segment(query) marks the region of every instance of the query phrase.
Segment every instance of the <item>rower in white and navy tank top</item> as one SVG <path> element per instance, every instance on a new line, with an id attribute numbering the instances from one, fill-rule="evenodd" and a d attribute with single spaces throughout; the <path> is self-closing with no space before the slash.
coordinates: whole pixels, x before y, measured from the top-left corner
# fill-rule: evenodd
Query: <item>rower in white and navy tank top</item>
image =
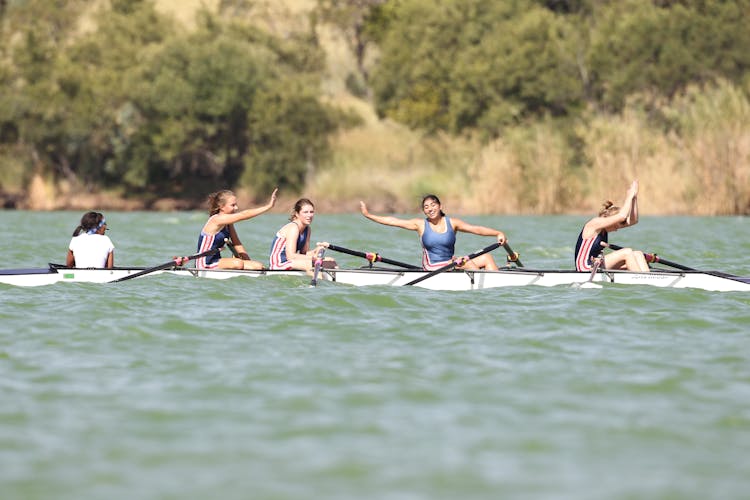
<path id="1" fill-rule="evenodd" d="M 435 232 L 431 227 L 428 219 L 425 219 L 424 231 L 421 238 L 423 253 L 422 265 L 423 269 L 430 271 L 440 268 L 451 263 L 455 252 L 455 248 L 456 236 L 449 218 L 444 216 L 446 231 L 442 233 Z"/>
<path id="2" fill-rule="evenodd" d="M 603 250 L 601 243 L 604 242 L 608 242 L 608 233 L 605 231 L 601 231 L 596 237 L 584 239 L 582 235 L 583 229 L 579 234 L 575 250 L 575 263 L 577 271 L 590 271 L 592 268 L 592 259 L 599 257 Z"/>
<path id="3" fill-rule="evenodd" d="M 217 248 L 222 249 L 225 244 L 225 239 L 230 238 L 230 233 L 229 224 L 212 236 L 201 231 L 198 241 L 197 253 L 202 253 Z M 196 269 L 212 269 L 217 268 L 221 256 L 219 252 L 206 257 L 202 257 L 196 260 Z"/>
<path id="4" fill-rule="evenodd" d="M 270 269 L 275 270 L 287 270 L 292 269 L 292 263 L 288 261 L 285 249 L 287 240 L 277 232 L 271 246 L 270 257 Z M 307 226 L 299 235 L 297 241 L 297 250 L 300 254 L 304 248 L 310 233 L 310 226 Z M 290 224 L 294 224 L 292 221 Z"/>

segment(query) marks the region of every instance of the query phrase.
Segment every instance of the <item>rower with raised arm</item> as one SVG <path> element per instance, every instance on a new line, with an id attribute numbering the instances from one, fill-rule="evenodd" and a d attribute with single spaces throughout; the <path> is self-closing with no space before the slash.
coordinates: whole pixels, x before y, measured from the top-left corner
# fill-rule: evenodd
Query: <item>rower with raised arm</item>
<path id="1" fill-rule="evenodd" d="M 459 231 L 484 236 L 494 236 L 500 245 L 505 244 L 507 240 L 505 235 L 502 231 L 483 226 L 470 224 L 458 218 L 446 216 L 442 209 L 442 205 L 437 195 L 429 194 L 422 199 L 422 208 L 425 218 L 403 219 L 392 216 L 382 216 L 371 214 L 364 202 L 360 200 L 360 210 L 363 216 L 375 222 L 385 225 L 397 227 L 418 232 L 423 251 L 422 266 L 424 270 L 433 271 L 444 267 L 456 261 L 455 251 L 456 233 Z M 498 270 L 498 266 L 490 253 L 485 253 L 467 261 L 459 257 L 455 267 L 459 269 L 477 270 L 475 269 Z"/>
<path id="2" fill-rule="evenodd" d="M 263 263 L 259 261 L 251 259 L 241 242 L 234 226 L 236 222 L 253 218 L 268 211 L 275 205 L 278 188 L 273 190 L 270 201 L 265 205 L 255 208 L 239 211 L 235 194 L 229 190 L 222 190 L 209 194 L 207 202 L 210 217 L 203 227 L 198 240 L 198 252 L 202 253 L 210 250 L 223 248 L 226 240 L 231 242 L 239 257 L 221 257 L 219 252 L 196 260 L 196 269 L 235 269 L 260 270 L 264 268 Z"/>
<path id="3" fill-rule="evenodd" d="M 638 181 L 634 180 L 628 190 L 622 207 L 615 206 L 613 202 L 608 200 L 603 204 L 598 216 L 591 219 L 584 225 L 579 235 L 575 250 L 575 264 L 578 271 L 592 271 L 593 261 L 601 255 L 608 241 L 608 233 L 634 225 L 638 222 L 638 207 L 637 198 L 639 187 Z M 637 271 L 638 272 L 649 272 L 650 268 L 642 252 L 631 248 L 621 248 L 604 255 L 602 265 L 604 269 Z"/>

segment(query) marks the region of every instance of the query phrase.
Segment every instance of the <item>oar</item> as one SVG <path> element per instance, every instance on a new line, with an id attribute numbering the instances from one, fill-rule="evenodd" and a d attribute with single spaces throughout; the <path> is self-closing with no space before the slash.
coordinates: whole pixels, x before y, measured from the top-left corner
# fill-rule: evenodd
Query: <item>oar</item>
<path id="1" fill-rule="evenodd" d="M 524 267 L 521 261 L 520 262 L 519 254 L 513 251 L 509 245 L 507 241 L 502 245 L 506 251 L 508 255 L 507 259 L 509 263 L 514 261 L 518 267 Z"/>
<path id="2" fill-rule="evenodd" d="M 649 263 L 660 263 L 680 270 L 703 273 L 708 275 L 741 281 L 745 278 L 717 271 L 711 271 L 701 270 L 693 268 L 661 258 L 657 254 L 644 252 L 644 256 Z M 618 245 L 606 243 L 602 243 L 603 246 L 607 246 L 614 250 L 618 250 L 624 248 Z"/>
<path id="3" fill-rule="evenodd" d="M 111 283 L 119 282 L 128 280 L 161 270 L 183 265 L 189 261 L 203 257 L 213 255 L 219 252 L 219 247 L 211 250 L 185 257 L 176 257 L 169 261 L 160 265 L 145 269 L 136 273 L 128 275 L 112 281 Z"/>
<path id="4" fill-rule="evenodd" d="M 654 253 L 648 253 L 644 252 L 644 256 L 649 263 L 661 263 L 668 266 L 673 267 L 677 269 L 688 271 L 697 271 L 699 270 L 689 267 L 664 259 L 663 259 Z M 605 244 L 614 250 L 619 250 L 624 248 L 620 246 L 615 244 L 609 244 Z"/>
<path id="5" fill-rule="evenodd" d="M 573 284 L 574 287 L 581 288 L 601 288 L 601 286 L 593 282 L 593 280 L 603 261 L 603 257 L 599 256 L 601 257 L 594 259 L 594 262 L 591 273 L 587 281 L 582 283 L 577 283 Z"/>
<path id="6" fill-rule="evenodd" d="M 463 258 L 455 260 L 449 264 L 446 265 L 423 276 L 405 284 L 404 286 L 410 286 L 430 278 L 436 275 L 452 269 L 463 262 L 470 260 L 494 250 L 500 246 L 502 246 L 497 242 L 486 247 Z"/>
<path id="7" fill-rule="evenodd" d="M 420 267 L 413 265 L 385 258 L 376 253 L 358 251 L 338 246 L 333 244 L 329 244 L 328 248 L 332 250 L 363 258 L 367 260 L 372 264 L 374 262 L 381 262 L 409 269 L 421 269 Z"/>
<path id="8" fill-rule="evenodd" d="M 240 257 L 234 246 L 229 238 L 225 238 L 224 240 L 226 245 L 229 249 L 234 257 L 236 258 L 240 258 Z"/>
<path id="9" fill-rule="evenodd" d="M 316 255 L 314 259 L 314 270 L 312 279 L 310 285 L 312 287 L 316 287 L 319 273 L 323 263 L 323 259 L 325 251 L 325 248 L 321 248 L 319 252 Z"/>

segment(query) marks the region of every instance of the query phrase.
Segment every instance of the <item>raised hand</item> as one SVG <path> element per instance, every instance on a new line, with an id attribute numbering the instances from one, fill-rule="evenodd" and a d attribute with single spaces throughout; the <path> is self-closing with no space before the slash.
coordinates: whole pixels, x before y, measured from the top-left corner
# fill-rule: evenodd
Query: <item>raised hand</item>
<path id="1" fill-rule="evenodd" d="M 632 182 L 630 187 L 628 191 L 628 196 L 632 197 L 636 197 L 638 193 L 639 189 L 639 183 L 637 179 Z"/>
<path id="2" fill-rule="evenodd" d="M 365 216 L 367 216 L 369 215 L 369 211 L 364 201 L 360 201 L 360 209 L 361 213 Z"/>

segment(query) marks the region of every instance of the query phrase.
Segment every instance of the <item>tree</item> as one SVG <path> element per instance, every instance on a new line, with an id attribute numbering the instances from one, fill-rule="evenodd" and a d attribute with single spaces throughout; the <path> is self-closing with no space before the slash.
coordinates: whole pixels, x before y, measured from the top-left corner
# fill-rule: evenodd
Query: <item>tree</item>
<path id="1" fill-rule="evenodd" d="M 736 82 L 740 81 L 750 68 L 750 55 L 745 49 L 750 43 L 750 2 L 743 0 L 734 2 L 700 1 L 665 2 L 661 5 L 640 1 L 630 1 L 609 3 L 597 15 L 588 59 L 596 98 L 610 109 L 621 110 L 627 96 L 636 92 L 650 90 L 662 95 L 671 96 L 691 83 L 699 83 L 724 77 Z"/>
<path id="2" fill-rule="evenodd" d="M 367 48 L 373 40 L 372 28 L 376 25 L 376 19 L 380 13 L 379 9 L 387 0 L 318 0 L 316 14 L 323 21 L 332 24 L 343 34 L 350 51 L 354 54 L 358 71 L 365 83 L 369 80 L 368 70 L 365 66 L 365 60 Z"/>
<path id="3" fill-rule="evenodd" d="M 397 9 L 381 45 L 382 57 L 372 79 L 378 112 L 413 127 L 457 133 L 478 128 L 493 136 L 506 124 L 547 114 L 558 116 L 574 112 L 581 104 L 583 95 L 578 53 L 583 51 L 573 25 L 563 17 L 528 2 L 503 2 L 415 0 Z"/>

